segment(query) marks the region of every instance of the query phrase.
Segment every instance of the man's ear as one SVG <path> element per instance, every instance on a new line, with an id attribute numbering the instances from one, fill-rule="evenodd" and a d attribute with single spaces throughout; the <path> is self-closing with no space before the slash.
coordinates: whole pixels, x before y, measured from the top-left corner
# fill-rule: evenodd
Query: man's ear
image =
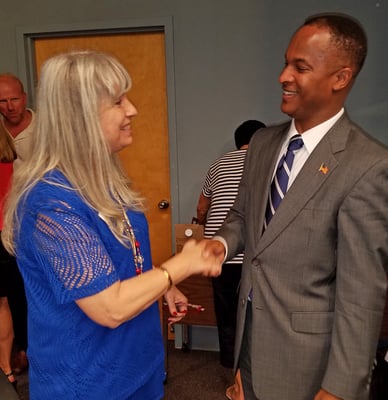
<path id="1" fill-rule="evenodd" d="M 335 78 L 336 78 L 333 86 L 333 90 L 336 91 L 341 90 L 345 88 L 353 83 L 353 70 L 349 67 L 344 67 L 340 69 L 335 73 Z"/>

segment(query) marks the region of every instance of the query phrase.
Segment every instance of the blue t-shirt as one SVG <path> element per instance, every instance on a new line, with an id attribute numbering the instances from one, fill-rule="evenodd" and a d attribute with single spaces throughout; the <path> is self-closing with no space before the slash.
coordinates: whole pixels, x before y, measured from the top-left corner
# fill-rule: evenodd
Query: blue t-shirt
<path id="1" fill-rule="evenodd" d="M 157 302 L 136 317 L 114 329 L 107 328 L 92 321 L 76 304 L 75 300 L 96 294 L 118 281 L 135 276 L 135 268 L 131 249 L 124 246 L 114 237 L 107 225 L 97 212 L 89 208 L 60 172 L 53 171 L 34 187 L 20 207 L 19 212 L 21 220 L 19 237 L 16 242 L 18 264 L 24 279 L 28 306 L 28 343 L 30 400 L 88 400 L 154 400 L 163 398 L 164 362 L 164 350 Z M 147 220 L 143 213 L 129 211 L 127 215 L 131 222 L 144 259 L 144 272 L 152 268 Z"/>

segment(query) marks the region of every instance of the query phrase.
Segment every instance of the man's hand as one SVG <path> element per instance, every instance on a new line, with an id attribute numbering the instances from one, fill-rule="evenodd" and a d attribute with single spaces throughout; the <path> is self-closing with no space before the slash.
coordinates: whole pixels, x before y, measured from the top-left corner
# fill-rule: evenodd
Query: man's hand
<path id="1" fill-rule="evenodd" d="M 218 240 L 211 240 L 205 239 L 201 242 L 205 242 L 205 246 L 203 252 L 204 257 L 212 256 L 217 258 L 220 262 L 223 262 L 225 255 L 226 250 L 222 242 Z"/>

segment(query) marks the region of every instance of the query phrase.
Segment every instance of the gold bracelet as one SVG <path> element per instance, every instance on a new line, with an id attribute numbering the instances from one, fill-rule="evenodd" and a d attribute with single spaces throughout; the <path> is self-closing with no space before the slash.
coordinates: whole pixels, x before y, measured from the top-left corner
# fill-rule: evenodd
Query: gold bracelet
<path id="1" fill-rule="evenodd" d="M 168 286 L 167 290 L 168 290 L 174 285 L 171 277 L 169 271 L 165 268 L 161 266 L 159 268 L 161 269 L 165 277 L 167 278 L 168 282 Z"/>

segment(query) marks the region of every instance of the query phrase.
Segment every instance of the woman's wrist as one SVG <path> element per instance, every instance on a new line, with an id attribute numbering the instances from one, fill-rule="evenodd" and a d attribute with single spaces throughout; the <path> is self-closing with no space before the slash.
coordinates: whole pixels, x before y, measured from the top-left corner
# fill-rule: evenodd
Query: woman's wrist
<path id="1" fill-rule="evenodd" d="M 171 277 L 170 273 L 165 267 L 161 266 L 159 267 L 166 279 L 168 283 L 167 291 L 168 290 L 174 285 L 174 283 Z"/>

